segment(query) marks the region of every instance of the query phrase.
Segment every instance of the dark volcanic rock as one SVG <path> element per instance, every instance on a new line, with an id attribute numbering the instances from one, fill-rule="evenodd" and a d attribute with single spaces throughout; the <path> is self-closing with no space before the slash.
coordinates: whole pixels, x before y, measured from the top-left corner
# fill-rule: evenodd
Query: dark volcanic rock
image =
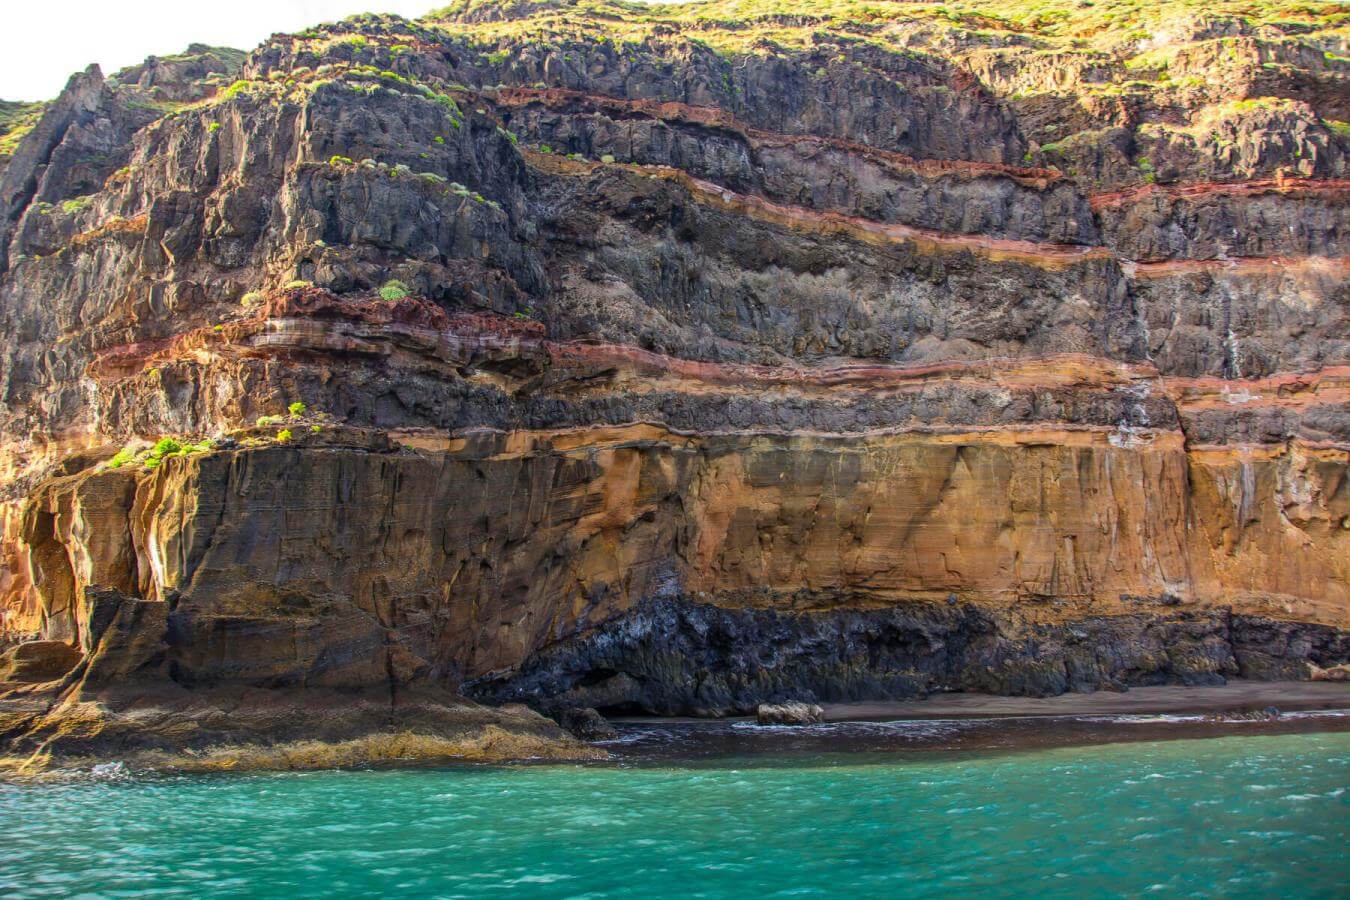
<path id="1" fill-rule="evenodd" d="M 593 704 L 604 710 L 669 715 L 752 714 L 760 704 L 784 704 L 802 698 L 818 702 L 916 698 L 934 691 L 960 690 L 1034 696 L 1158 684 L 1221 684 L 1227 676 L 1255 678 L 1301 677 L 1308 664 L 1343 658 L 1350 652 L 1350 638 L 1332 627 L 1277 622 L 1230 614 L 1097 617 L 1055 626 L 1025 626 L 967 605 L 909 604 L 884 610 L 798 613 L 748 609 L 732 610 L 684 601 L 652 601 L 587 633 L 547 648 L 512 674 L 466 684 L 467 694 L 483 700 Z"/>

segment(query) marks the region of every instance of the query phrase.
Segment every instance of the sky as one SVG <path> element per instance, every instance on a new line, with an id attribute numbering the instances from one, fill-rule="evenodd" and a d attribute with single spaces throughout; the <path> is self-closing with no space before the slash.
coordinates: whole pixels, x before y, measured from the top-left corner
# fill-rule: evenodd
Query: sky
<path id="1" fill-rule="evenodd" d="M 45 100 L 58 94 L 71 74 L 97 61 L 105 75 L 154 55 L 166 56 L 179 52 L 192 42 L 251 49 L 274 32 L 290 32 L 362 12 L 392 12 L 412 18 L 445 5 L 449 0 L 45 0 L 0 0 L 0 100 Z"/>

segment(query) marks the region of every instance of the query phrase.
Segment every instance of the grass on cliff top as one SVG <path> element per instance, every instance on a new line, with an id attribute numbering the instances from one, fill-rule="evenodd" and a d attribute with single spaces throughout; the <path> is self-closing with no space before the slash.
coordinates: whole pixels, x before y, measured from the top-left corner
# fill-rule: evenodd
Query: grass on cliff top
<path id="1" fill-rule="evenodd" d="M 38 122 L 46 106 L 45 102 L 32 102 L 0 101 L 0 159 L 6 158 L 12 155 L 19 142 Z"/>
<path id="2" fill-rule="evenodd" d="M 682 4 L 641 4 L 611 0 L 461 0 L 429 14 L 426 19 L 487 40 L 597 30 L 613 40 L 642 41 L 661 25 L 677 29 L 723 52 L 739 52 L 766 38 L 787 47 L 809 45 L 817 31 L 847 32 L 884 39 L 894 26 L 924 25 L 963 32 L 999 33 L 1052 48 L 1112 49 L 1133 41 L 1146 40 L 1159 30 L 1185 22 L 1227 20 L 1245 32 L 1267 24 L 1303 32 L 1350 28 L 1350 4 L 1312 0 L 961 0 L 927 3 L 904 0 L 706 0 Z"/>

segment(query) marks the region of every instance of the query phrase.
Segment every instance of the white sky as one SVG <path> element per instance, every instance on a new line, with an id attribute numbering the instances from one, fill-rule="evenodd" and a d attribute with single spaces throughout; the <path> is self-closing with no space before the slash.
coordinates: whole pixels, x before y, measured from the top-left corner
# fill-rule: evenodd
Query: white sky
<path id="1" fill-rule="evenodd" d="M 122 67 L 141 62 L 147 55 L 172 55 L 194 42 L 250 50 L 272 33 L 294 31 L 361 12 L 392 12 L 412 18 L 446 5 L 449 0 L 44 0 L 0 0 L 0 100 L 38 100 L 56 96 L 70 75 L 97 61 L 106 76 Z"/>

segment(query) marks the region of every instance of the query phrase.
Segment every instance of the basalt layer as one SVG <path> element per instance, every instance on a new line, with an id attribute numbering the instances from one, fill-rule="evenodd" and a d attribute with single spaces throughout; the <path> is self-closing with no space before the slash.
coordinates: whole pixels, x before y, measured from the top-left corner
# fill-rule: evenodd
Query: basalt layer
<path id="1" fill-rule="evenodd" d="M 13 685 L 3 735 L 15 753 L 175 752 L 324 738 L 356 754 L 568 746 L 544 718 L 475 702 L 725 715 L 768 701 L 895 698 L 948 689 L 1040 694 L 1177 681 L 1304 677 L 1350 656 L 1350 401 L 1345 10 L 1294 3 L 1130 6 L 908 4 L 700 3 L 660 8 L 543 1 L 459 4 L 418 21 L 368 16 L 271 39 L 246 56 L 203 46 L 108 77 L 85 71 L 51 104 L 7 109 L 0 173 L 0 279 L 4 673 Z M 493 722 L 515 738 L 486 744 L 475 734 Z"/>

